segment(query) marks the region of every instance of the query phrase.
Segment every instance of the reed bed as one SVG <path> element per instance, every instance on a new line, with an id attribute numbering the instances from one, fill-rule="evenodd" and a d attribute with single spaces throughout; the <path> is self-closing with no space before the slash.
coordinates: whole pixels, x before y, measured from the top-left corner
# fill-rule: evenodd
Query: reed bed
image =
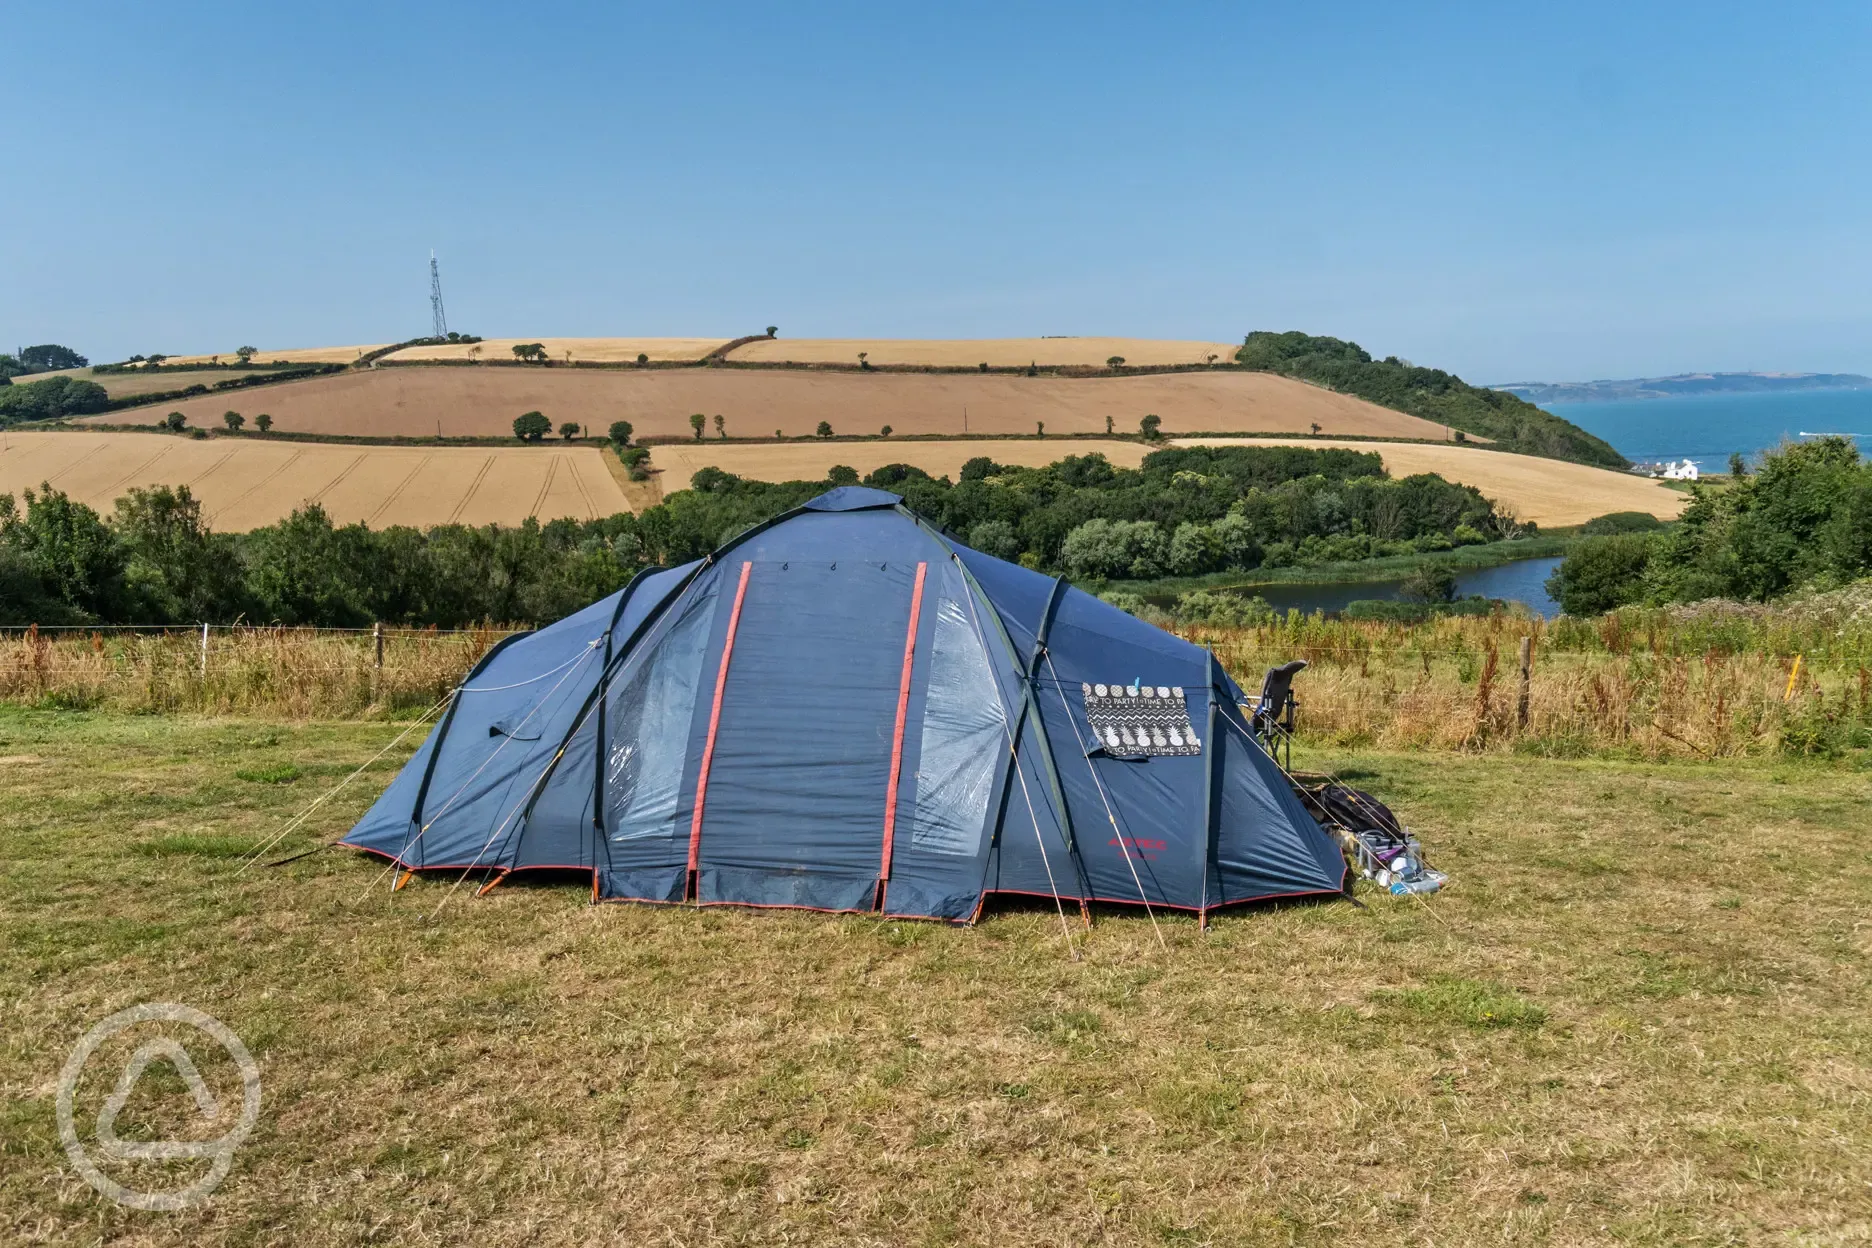
<path id="1" fill-rule="evenodd" d="M 151 632 L 45 632 L 35 628 L 0 639 L 0 701 L 67 709 L 104 709 L 141 713 L 258 714 L 296 719 L 390 717 L 420 713 L 443 698 L 498 639 L 515 630 L 492 626 L 462 631 L 384 629 L 381 641 L 370 631 L 238 627 L 210 628 L 205 647 L 200 629 Z"/>

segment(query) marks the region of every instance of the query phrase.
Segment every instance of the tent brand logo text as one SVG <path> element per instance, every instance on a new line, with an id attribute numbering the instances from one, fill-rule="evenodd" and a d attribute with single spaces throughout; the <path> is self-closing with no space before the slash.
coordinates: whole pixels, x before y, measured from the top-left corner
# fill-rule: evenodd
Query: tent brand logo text
<path id="1" fill-rule="evenodd" d="M 152 1003 L 132 1007 L 109 1016 L 85 1033 L 66 1061 L 57 1085 L 56 1116 L 61 1141 L 74 1167 L 97 1192 L 126 1207 L 150 1211 L 178 1211 L 204 1202 L 226 1176 L 235 1153 L 257 1122 L 260 1099 L 259 1068 L 239 1037 L 213 1016 L 181 1004 Z M 101 1171 L 78 1133 L 74 1116 L 75 1089 L 88 1061 L 104 1043 L 129 1028 L 148 1022 L 184 1023 L 208 1035 L 223 1048 L 239 1070 L 243 1088 L 238 1113 L 216 1099 L 184 1045 L 167 1035 L 156 1036 L 136 1047 L 99 1112 L 94 1128 L 96 1152 L 111 1161 L 211 1161 L 208 1171 L 179 1189 L 147 1193 L 120 1184 Z M 221 1137 L 207 1140 L 122 1140 L 116 1133 L 117 1120 L 145 1069 L 159 1059 L 169 1062 L 183 1081 L 202 1117 L 215 1126 L 233 1120 Z"/>
<path id="2" fill-rule="evenodd" d="M 1157 853 L 1167 849 L 1167 841 L 1159 839 L 1150 839 L 1130 837 L 1120 837 L 1109 840 L 1108 845 L 1122 848 L 1143 858 L 1150 859 Z"/>

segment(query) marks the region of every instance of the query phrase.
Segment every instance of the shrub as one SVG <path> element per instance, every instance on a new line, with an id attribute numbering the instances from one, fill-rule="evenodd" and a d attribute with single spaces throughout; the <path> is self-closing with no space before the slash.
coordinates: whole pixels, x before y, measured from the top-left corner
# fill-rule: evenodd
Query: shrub
<path id="1" fill-rule="evenodd" d="M 1547 581 L 1546 590 L 1569 616 L 1597 615 L 1640 600 L 1644 591 L 1644 578 L 1654 550 L 1655 538 L 1646 534 L 1625 533 L 1586 538 L 1575 544 Z"/>
<path id="2" fill-rule="evenodd" d="M 1454 573 L 1445 566 L 1434 564 L 1416 570 L 1407 577 L 1400 588 L 1401 595 L 1407 600 L 1424 603 L 1446 603 L 1454 600 L 1456 584 Z"/>
<path id="3" fill-rule="evenodd" d="M 1663 528 L 1663 522 L 1649 512 L 1623 511 L 1605 514 L 1588 521 L 1581 529 L 1582 534 L 1588 536 L 1600 536 L 1631 533 L 1654 532 Z"/>
<path id="4" fill-rule="evenodd" d="M 1150 521 L 1092 519 L 1069 531 L 1062 546 L 1062 558 L 1069 571 L 1076 575 L 1092 578 L 1112 578 L 1151 579 L 1162 575 L 1168 555 L 1167 544 L 1158 525 Z"/>

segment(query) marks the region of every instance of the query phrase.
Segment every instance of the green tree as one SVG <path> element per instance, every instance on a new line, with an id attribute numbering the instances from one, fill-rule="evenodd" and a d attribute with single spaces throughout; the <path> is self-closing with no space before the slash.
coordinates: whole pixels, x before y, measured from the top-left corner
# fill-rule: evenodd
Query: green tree
<path id="1" fill-rule="evenodd" d="M 263 434 L 269 432 L 273 425 L 273 418 L 268 413 L 261 413 L 255 417 L 255 423 L 258 430 Z"/>
<path id="2" fill-rule="evenodd" d="M 126 556 L 120 541 L 95 511 L 46 484 L 39 492 L 25 491 L 25 513 L 21 515 L 11 494 L 0 494 L 0 547 L 7 548 L 18 567 L 40 586 L 43 597 L 61 605 L 80 622 L 122 620 L 128 606 L 124 580 Z"/>
<path id="3" fill-rule="evenodd" d="M 1446 603 L 1454 600 L 1456 592 L 1456 579 L 1454 573 L 1447 567 L 1440 564 L 1431 564 L 1419 568 L 1406 577 L 1400 588 L 1400 594 L 1406 600 L 1429 604 Z"/>
<path id="4" fill-rule="evenodd" d="M 1108 436 L 1114 434 L 1114 418 L 1110 415 L 1105 416 L 1105 431 Z"/>
<path id="5" fill-rule="evenodd" d="M 855 468 L 845 465 L 835 465 L 828 470 L 827 479 L 833 486 L 853 486 L 859 483 L 859 475 Z"/>
<path id="6" fill-rule="evenodd" d="M 516 418 L 513 423 L 513 432 L 516 437 L 526 442 L 539 442 L 552 430 L 551 421 L 539 411 L 530 411 Z"/>
<path id="7" fill-rule="evenodd" d="M 172 411 L 164 419 L 164 424 L 171 432 L 180 432 L 186 427 L 186 415 L 179 411 Z"/>
<path id="8" fill-rule="evenodd" d="M 631 422 L 624 420 L 619 420 L 611 423 L 608 431 L 610 439 L 620 447 L 628 446 L 634 433 L 634 428 Z"/>
<path id="9" fill-rule="evenodd" d="M 200 505 L 187 486 L 158 486 L 132 489 L 116 501 L 110 524 L 127 553 L 125 576 L 132 616 L 137 622 L 168 623 L 232 619 L 245 609 L 240 564 L 231 539 L 209 531 Z"/>
<path id="10" fill-rule="evenodd" d="M 960 470 L 958 479 L 964 483 L 984 480 L 998 475 L 1003 471 L 1001 466 L 987 456 L 977 456 L 965 461 Z"/>
<path id="11" fill-rule="evenodd" d="M 718 413 L 713 416 L 713 425 L 718 438 L 725 438 L 725 423 L 723 415 Z"/>
<path id="12" fill-rule="evenodd" d="M 892 435 L 893 429 L 891 425 L 886 424 L 881 427 L 881 437 L 888 438 Z"/>
<path id="13" fill-rule="evenodd" d="M 1113 355 L 1106 360 L 1108 368 L 1115 370 L 1122 368 L 1126 362 L 1125 357 L 1118 355 Z"/>
<path id="14" fill-rule="evenodd" d="M 817 436 L 821 438 L 831 438 L 833 435 L 833 429 L 829 422 L 825 420 L 821 420 L 817 425 L 815 431 Z"/>
<path id="15" fill-rule="evenodd" d="M 967 543 L 970 547 L 1001 559 L 1012 561 L 1018 558 L 1021 550 L 1019 535 L 1014 526 L 1006 520 L 993 519 L 979 522 L 968 530 Z"/>
<path id="16" fill-rule="evenodd" d="M 257 348 L 250 346 L 241 346 L 237 348 L 236 354 L 241 364 L 245 364 L 250 363 L 252 359 L 257 352 Z"/>
<path id="17" fill-rule="evenodd" d="M 565 441 L 571 441 L 579 436 L 581 428 L 577 422 L 562 422 L 559 427 L 559 434 Z"/>
<path id="18" fill-rule="evenodd" d="M 56 344 L 43 344 L 20 349 L 18 359 L 28 372 L 34 373 L 82 368 L 88 365 L 88 359 L 67 347 Z"/>
<path id="19" fill-rule="evenodd" d="M 647 365 L 649 361 L 647 353 L 640 352 L 636 358 L 637 365 Z"/>
<path id="20" fill-rule="evenodd" d="M 1585 538 L 1573 545 L 1567 555 L 1546 582 L 1545 589 L 1569 616 L 1584 617 L 1596 615 L 1642 600 L 1645 589 L 1645 574 L 1654 549 L 1654 538 L 1644 534 L 1627 533 Z"/>
<path id="21" fill-rule="evenodd" d="M 224 412 L 223 419 L 224 424 L 230 433 L 238 433 L 245 424 L 245 419 L 239 411 L 229 410 Z"/>
<path id="22" fill-rule="evenodd" d="M 1045 426 L 1043 421 L 1036 421 L 1036 436 L 1043 438 L 1045 435 Z"/>
<path id="23" fill-rule="evenodd" d="M 702 413 L 692 413 L 687 420 L 692 429 L 695 440 L 700 441 L 702 440 L 707 417 Z"/>
<path id="24" fill-rule="evenodd" d="M 765 327 L 765 333 L 767 338 L 772 339 L 777 336 L 777 326 L 771 325 Z"/>
<path id="25" fill-rule="evenodd" d="M 1738 481 L 1747 475 L 1747 466 L 1745 458 L 1740 452 L 1731 452 L 1728 462 L 1729 473 L 1732 478 Z"/>
<path id="26" fill-rule="evenodd" d="M 868 358 L 868 352 L 861 351 L 856 354 L 862 369 L 869 369 Z"/>
<path id="27" fill-rule="evenodd" d="M 1147 414 L 1140 419 L 1140 431 L 1145 439 L 1153 441 L 1158 439 L 1161 426 L 1161 418 L 1154 414 Z"/>

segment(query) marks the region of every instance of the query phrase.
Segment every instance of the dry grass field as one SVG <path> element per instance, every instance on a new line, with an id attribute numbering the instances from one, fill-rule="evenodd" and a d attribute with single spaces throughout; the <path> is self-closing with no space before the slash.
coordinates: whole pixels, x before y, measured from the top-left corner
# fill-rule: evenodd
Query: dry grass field
<path id="1" fill-rule="evenodd" d="M 273 852 L 295 852 L 342 832 L 409 755 L 419 731 L 370 764 L 404 725 L 0 710 L 0 993 L 9 1015 L 0 1050 L 0 1239 L 17 1244 L 588 1244 L 1631 1245 L 1864 1243 L 1872 1233 L 1872 1023 L 1864 774 L 1849 768 L 1742 760 L 1660 763 L 1296 750 L 1297 765 L 1331 765 L 1392 802 L 1455 882 L 1434 899 L 1246 909 L 1197 925 L 1133 914 L 1102 914 L 1069 959 L 1051 906 L 994 908 L 975 929 L 788 913 L 592 905 L 580 879 L 508 884 L 482 898 L 442 877 L 392 893 L 380 864 L 333 850 L 272 870 L 242 863 L 286 818 L 365 763 L 369 769 Z M 178 1213 L 137 1213 L 106 1202 L 75 1174 L 54 1126 L 57 1074 L 79 1036 L 112 1011 L 151 1000 L 187 1003 L 222 1020 L 255 1055 L 263 1088 L 257 1126 L 208 1202 Z M 178 1134 L 198 1117 L 180 1082 L 157 1066 L 117 1122 L 126 1140 Z M 82 1139 L 143 1031 L 119 1037 L 93 1058 L 73 1100 Z M 204 1163 L 104 1163 L 113 1175 L 172 1188 Z M 218 1096 L 239 1085 L 198 1034 L 183 1034 Z"/>
<path id="2" fill-rule="evenodd" d="M 1230 360 L 1240 344 L 1102 337 L 1048 337 L 972 340 L 839 339 L 786 339 L 758 340 L 733 349 L 726 358 L 740 363 L 825 363 L 857 366 L 859 352 L 866 352 L 868 364 L 973 368 L 984 362 L 991 367 L 1106 367 L 1109 357 L 1121 356 L 1130 367 L 1196 364 Z"/>
<path id="3" fill-rule="evenodd" d="M 1688 503 L 1688 496 L 1657 481 L 1631 474 L 1538 457 L 1477 449 L 1450 444 L 1344 442 L 1310 439 L 1254 439 L 1243 444 L 1283 444 L 1313 446 L 1339 446 L 1381 454 L 1388 474 L 1398 477 L 1430 472 L 1457 483 L 1473 486 L 1489 498 L 1512 506 L 1521 519 L 1549 526 L 1575 525 L 1614 511 L 1644 511 L 1665 519 L 1674 519 Z M 1231 445 L 1243 440 L 1200 438 L 1174 440 L 1174 446 Z"/>
<path id="4" fill-rule="evenodd" d="M 398 524 L 425 526 L 448 522 L 515 524 L 529 516 L 595 518 L 630 509 L 595 447 L 454 448 L 319 444 L 264 440 L 256 436 L 204 439 L 137 433 L 10 433 L 0 453 L 0 492 L 18 493 L 48 483 L 106 514 L 128 488 L 160 484 L 190 486 L 216 530 L 242 531 L 277 521 L 307 502 L 319 502 L 338 523 L 363 522 L 376 529 Z"/>
<path id="5" fill-rule="evenodd" d="M 823 419 L 839 433 L 875 434 L 887 423 L 899 434 L 1032 434 L 1038 421 L 1051 433 L 1104 433 L 1108 416 L 1119 430 L 1135 431 L 1143 414 L 1159 414 L 1166 433 L 1305 433 L 1316 423 L 1325 434 L 1443 439 L 1443 426 L 1287 378 L 1247 372 L 1207 372 L 1102 378 L 879 373 L 821 373 L 713 368 L 602 371 L 558 368 L 405 367 L 370 369 L 272 386 L 237 399 L 214 396 L 89 418 L 94 423 L 158 423 L 169 410 L 181 410 L 198 427 L 218 424 L 223 410 L 269 411 L 283 432 L 384 436 L 505 436 L 520 413 L 540 409 L 556 424 L 569 419 L 601 431 L 617 418 L 632 421 L 639 437 L 690 437 L 689 414 L 724 415 L 729 436 L 811 435 Z"/>
<path id="6" fill-rule="evenodd" d="M 619 363 L 636 361 L 640 353 L 653 362 L 696 361 L 731 339 L 687 337 L 635 338 L 578 337 L 574 338 L 491 338 L 475 344 L 455 344 L 409 347 L 384 357 L 393 361 L 466 360 L 513 360 L 513 346 L 536 342 L 543 346 L 553 362 Z"/>
<path id="7" fill-rule="evenodd" d="M 652 467 L 659 472 L 659 486 L 665 494 L 685 489 L 696 471 L 712 466 L 745 478 L 768 481 L 820 480 L 833 465 L 847 465 L 864 475 L 887 464 L 908 463 L 938 477 L 956 478 L 966 460 L 983 455 L 1007 465 L 1045 466 L 1069 455 L 1101 453 L 1117 466 L 1136 467 L 1151 448 L 1140 443 L 1112 440 L 970 440 L 946 441 L 875 441 L 856 443 L 739 444 L 708 442 L 660 445 L 652 449 Z"/>
<path id="8" fill-rule="evenodd" d="M 391 344 L 363 344 L 355 345 L 257 351 L 253 358 L 256 363 L 351 363 L 363 355 Z M 206 354 L 167 357 L 165 366 L 209 363 L 217 359 L 224 364 L 236 360 L 235 351 L 231 348 L 217 356 Z"/>

